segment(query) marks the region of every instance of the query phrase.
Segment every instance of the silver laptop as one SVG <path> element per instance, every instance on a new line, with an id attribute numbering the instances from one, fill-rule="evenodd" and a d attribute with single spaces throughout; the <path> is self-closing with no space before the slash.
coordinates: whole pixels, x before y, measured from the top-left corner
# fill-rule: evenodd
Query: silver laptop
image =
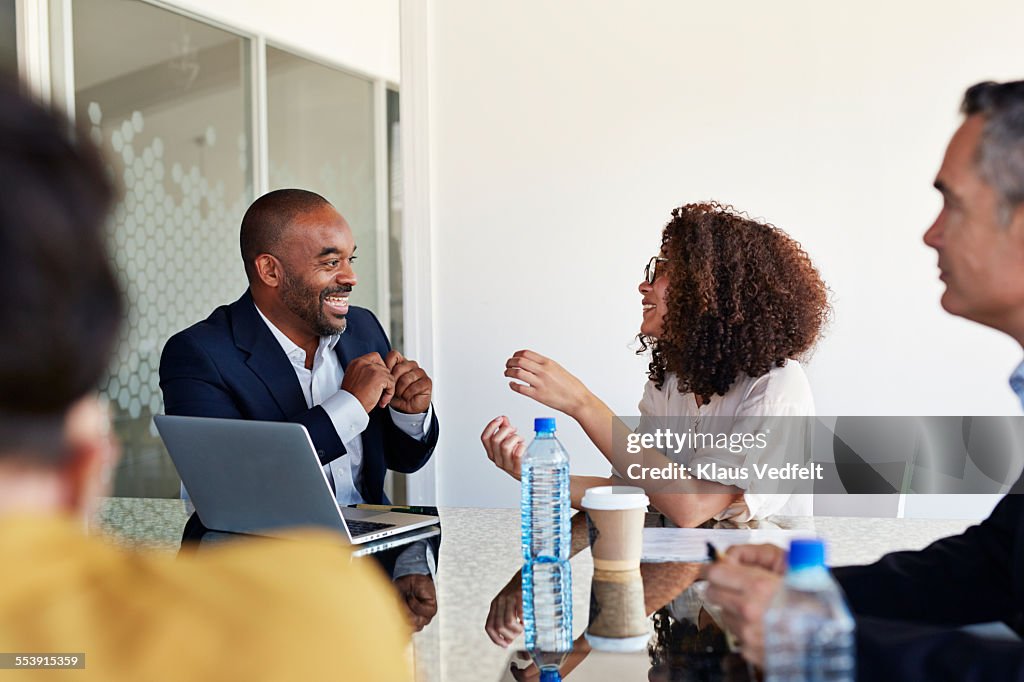
<path id="1" fill-rule="evenodd" d="M 352 544 L 364 544 L 437 524 L 438 516 L 339 507 L 336 501 L 306 428 L 300 424 L 243 420 L 159 415 L 153 419 L 204 526 L 212 530 L 270 536 L 287 536 L 287 529 L 305 526 L 321 526 L 344 533 Z M 410 540 L 433 534 L 421 531 L 401 538 Z"/>

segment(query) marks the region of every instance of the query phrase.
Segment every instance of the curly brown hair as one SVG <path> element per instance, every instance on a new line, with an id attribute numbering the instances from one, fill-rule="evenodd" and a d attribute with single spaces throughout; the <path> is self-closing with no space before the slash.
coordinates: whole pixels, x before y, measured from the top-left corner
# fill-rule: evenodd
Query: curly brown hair
<path id="1" fill-rule="evenodd" d="M 742 372 L 756 378 L 808 352 L 816 343 L 831 313 L 826 286 L 802 246 L 772 224 L 758 222 L 727 205 L 706 201 L 674 209 L 662 235 L 662 255 L 669 260 L 665 267 L 669 275 L 663 333 L 656 338 L 640 334 L 640 352 L 652 350 L 648 376 L 661 390 L 667 372 L 676 373 L 680 393 L 692 392 L 707 402 L 715 394 L 724 395 Z"/>

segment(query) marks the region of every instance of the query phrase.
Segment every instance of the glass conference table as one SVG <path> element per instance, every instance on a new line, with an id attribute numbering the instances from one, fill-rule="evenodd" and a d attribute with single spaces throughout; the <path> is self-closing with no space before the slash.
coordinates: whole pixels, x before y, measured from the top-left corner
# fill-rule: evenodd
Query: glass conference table
<path id="1" fill-rule="evenodd" d="M 517 650 L 524 646 L 521 636 L 507 649 L 494 644 L 484 630 L 492 607 L 518 590 L 518 574 L 521 564 L 518 509 L 440 508 L 442 532 L 434 581 L 438 607 L 435 616 L 413 636 L 413 654 L 418 682 L 485 682 L 536 678 L 526 656 Z M 644 600 L 653 635 L 645 651 L 628 655 L 590 651 L 582 635 L 587 626 L 593 565 L 586 541 L 584 518 L 578 514 L 573 521 L 573 627 L 577 645 L 563 664 L 563 676 L 570 680 L 751 680 L 750 672 L 739 656 L 729 651 L 724 634 L 701 605 L 700 583 L 693 587 L 700 564 L 686 563 L 643 564 Z M 961 532 L 971 521 L 826 517 L 811 519 L 779 517 L 773 520 L 779 527 L 811 530 L 827 540 L 832 565 L 870 562 L 889 551 L 920 548 L 937 538 Z M 149 548 L 174 554 L 187 516 L 181 500 L 130 498 L 106 499 L 96 519 L 96 526 L 126 546 Z M 657 515 L 649 514 L 648 525 L 657 525 Z"/>

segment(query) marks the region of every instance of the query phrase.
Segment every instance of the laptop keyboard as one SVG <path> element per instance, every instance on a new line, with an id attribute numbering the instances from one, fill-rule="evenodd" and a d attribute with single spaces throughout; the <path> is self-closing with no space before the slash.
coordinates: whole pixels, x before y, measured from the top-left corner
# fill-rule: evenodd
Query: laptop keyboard
<path id="1" fill-rule="evenodd" d="M 394 527 L 395 524 L 381 523 L 369 521 L 353 520 L 346 519 L 346 524 L 352 537 L 356 537 L 379 531 L 387 528 Z"/>

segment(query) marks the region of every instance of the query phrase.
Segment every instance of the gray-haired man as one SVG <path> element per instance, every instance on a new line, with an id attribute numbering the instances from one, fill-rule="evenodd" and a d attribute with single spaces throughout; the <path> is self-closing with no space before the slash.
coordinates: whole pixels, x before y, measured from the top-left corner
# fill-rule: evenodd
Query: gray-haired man
<path id="1" fill-rule="evenodd" d="M 942 539 L 921 551 L 890 553 L 872 565 L 837 568 L 834 573 L 844 590 L 858 622 L 858 678 L 866 680 L 911 680 L 1024 679 L 1024 643 L 984 640 L 958 628 L 965 624 L 1001 621 L 1024 633 L 1024 495 L 1008 494 L 985 521 L 958 536 Z M 937 251 L 941 279 L 947 286 L 940 302 L 947 311 L 1004 332 L 1024 345 L 1024 81 L 980 84 L 968 89 L 962 105 L 965 120 L 951 140 L 934 185 L 943 195 L 943 209 L 924 236 L 924 242 Z M 778 547 L 746 545 L 730 549 L 731 561 L 717 563 L 708 570 L 708 598 L 722 607 L 726 624 L 742 642 L 744 656 L 760 665 L 764 655 L 762 620 L 767 605 L 780 583 L 786 556 Z M 1024 405 L 1024 362 L 1009 379 Z"/>

